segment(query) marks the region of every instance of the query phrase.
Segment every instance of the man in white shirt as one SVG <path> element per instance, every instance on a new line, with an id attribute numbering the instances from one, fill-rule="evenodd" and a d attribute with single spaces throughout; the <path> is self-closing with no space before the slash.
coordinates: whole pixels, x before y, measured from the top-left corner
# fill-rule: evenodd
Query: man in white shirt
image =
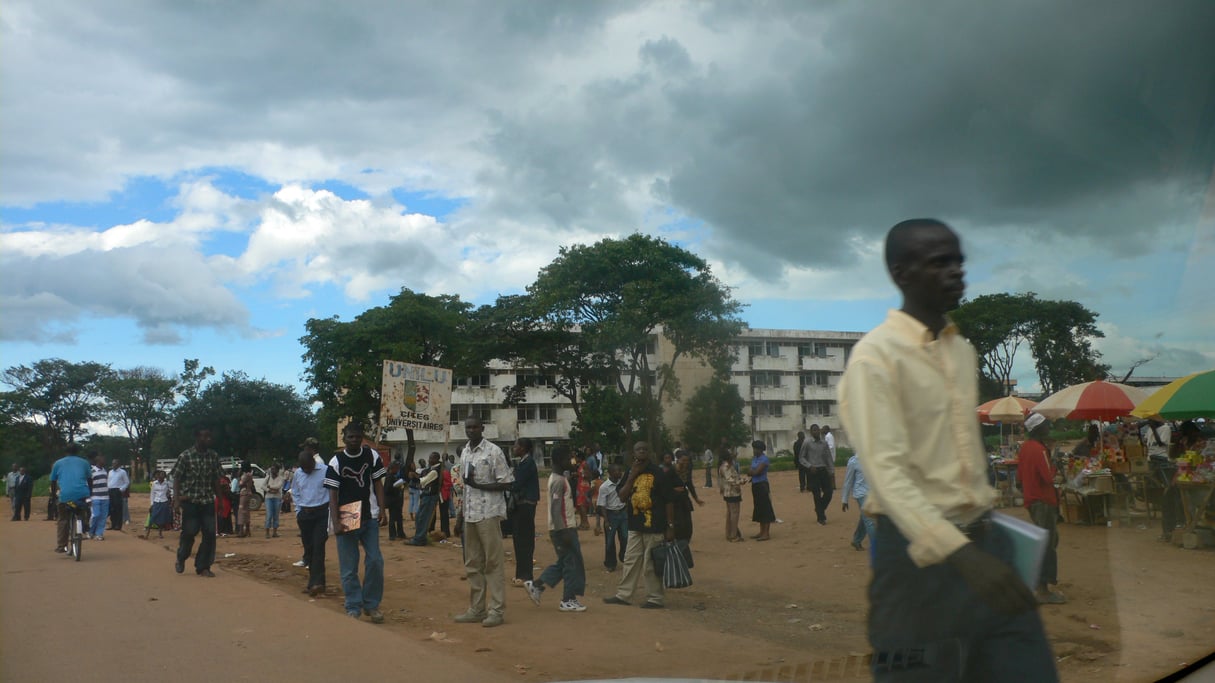
<path id="1" fill-rule="evenodd" d="M 506 517 L 505 492 L 510 490 L 514 479 L 512 470 L 501 448 L 483 438 L 484 426 L 479 418 L 470 417 L 464 422 L 468 442 L 460 453 L 459 472 L 464 484 L 463 502 L 456 522 L 455 533 L 463 537 L 464 563 L 470 589 L 470 604 L 467 611 L 455 617 L 457 623 L 481 623 L 484 628 L 503 624 L 506 595 L 501 523 Z"/>
<path id="2" fill-rule="evenodd" d="M 107 478 L 109 505 L 110 529 L 122 531 L 124 523 L 124 498 L 130 486 L 130 479 L 124 469 L 120 467 L 117 460 L 113 460 Z"/>
<path id="3" fill-rule="evenodd" d="M 829 425 L 823 425 L 821 430 L 822 437 L 829 450 L 832 464 L 836 463 L 836 443 L 834 435 Z"/>
<path id="4" fill-rule="evenodd" d="M 623 562 L 628 538 L 627 513 L 624 502 L 619 498 L 618 489 L 622 479 L 622 467 L 614 463 L 608 466 L 606 480 L 600 485 L 596 506 L 597 511 L 595 533 L 605 533 L 605 551 L 604 568 L 609 573 L 615 571 L 619 563 Z"/>

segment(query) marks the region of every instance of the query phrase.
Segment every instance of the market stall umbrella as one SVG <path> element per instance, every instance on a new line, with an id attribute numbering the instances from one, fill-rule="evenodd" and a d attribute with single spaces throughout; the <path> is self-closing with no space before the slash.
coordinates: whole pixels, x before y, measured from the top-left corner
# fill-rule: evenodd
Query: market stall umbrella
<path id="1" fill-rule="evenodd" d="M 1182 420 L 1203 417 L 1215 417 L 1215 369 L 1192 374 L 1177 380 L 1157 390 L 1142 402 L 1138 403 L 1131 414 L 1139 417 L 1148 418 L 1153 417 Z"/>
<path id="2" fill-rule="evenodd" d="M 1009 396 L 986 402 L 978 407 L 977 411 L 980 421 L 993 423 L 1000 422 L 1022 422 L 1025 417 L 1037 404 L 1027 399 L 1013 396 Z"/>
<path id="3" fill-rule="evenodd" d="M 1118 383 L 1097 380 L 1067 387 L 1046 398 L 1035 407 L 1034 411 L 1050 419 L 1094 420 L 1109 421 L 1129 414 L 1140 403 L 1148 398 L 1149 393 L 1143 389 Z"/>

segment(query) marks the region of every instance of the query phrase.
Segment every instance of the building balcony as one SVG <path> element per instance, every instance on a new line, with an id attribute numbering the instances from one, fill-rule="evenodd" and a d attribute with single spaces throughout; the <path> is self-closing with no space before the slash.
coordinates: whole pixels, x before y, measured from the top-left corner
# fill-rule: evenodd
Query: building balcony
<path id="1" fill-rule="evenodd" d="M 533 421 L 521 422 L 517 424 L 517 436 L 535 439 L 565 439 L 569 437 L 570 427 L 570 422 L 565 420 L 558 420 L 554 421 Z"/>
<path id="2" fill-rule="evenodd" d="M 800 366 L 803 371 L 823 370 L 828 371 L 842 372 L 845 368 L 845 363 L 842 355 L 829 355 L 827 356 L 803 356 L 800 360 Z"/>
<path id="3" fill-rule="evenodd" d="M 791 386 L 781 386 L 777 387 L 763 386 L 753 386 L 751 389 L 751 399 L 763 401 L 787 401 L 792 402 L 800 400 L 798 388 Z"/>
<path id="4" fill-rule="evenodd" d="M 474 404 L 497 403 L 501 402 L 501 394 L 499 389 L 492 387 L 457 387 L 453 389 L 452 396 L 452 404 Z"/>
<path id="5" fill-rule="evenodd" d="M 803 415 L 801 423 L 797 428 L 799 430 L 809 430 L 811 425 L 831 425 L 838 428 L 840 421 L 838 413 L 833 409 L 830 414 L 824 415 Z"/>
<path id="6" fill-rule="evenodd" d="M 751 357 L 750 370 L 762 370 L 793 371 L 797 369 L 796 359 L 789 356 L 778 356 L 759 355 Z"/>
<path id="7" fill-rule="evenodd" d="M 797 416 L 787 416 L 763 416 L 755 417 L 753 423 L 753 429 L 758 432 L 765 432 L 784 431 L 800 429 Z"/>
<path id="8" fill-rule="evenodd" d="M 833 401 L 837 399 L 837 389 L 831 386 L 807 385 L 802 388 L 802 400 L 826 400 Z"/>

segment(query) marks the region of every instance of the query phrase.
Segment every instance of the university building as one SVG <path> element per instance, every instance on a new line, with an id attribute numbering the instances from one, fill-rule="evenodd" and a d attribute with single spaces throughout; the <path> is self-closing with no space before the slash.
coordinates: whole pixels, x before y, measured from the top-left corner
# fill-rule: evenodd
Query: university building
<path id="1" fill-rule="evenodd" d="M 839 421 L 837 388 L 853 345 L 863 336 L 861 332 L 747 329 L 737 339 L 736 360 L 731 369 L 731 378 L 745 402 L 744 419 L 751 427 L 754 438 L 767 442 L 770 455 L 791 449 L 797 431 L 806 431 L 811 424 L 831 425 L 840 446 L 848 442 Z M 446 444 L 439 441 L 437 432 L 418 442 L 418 451 L 453 452 L 465 439 L 462 422 L 469 416 L 479 417 L 485 425 L 484 437 L 500 444 L 508 444 L 520 437 L 529 437 L 539 444 L 550 444 L 566 441 L 576 418 L 568 400 L 553 391 L 553 377 L 495 360 L 478 375 L 455 378 Z M 712 377 L 712 370 L 697 359 L 681 357 L 673 367 L 681 388 L 681 399 L 664 404 L 664 420 L 671 433 L 680 439 L 686 412 L 683 402 Z M 674 347 L 659 333 L 651 338 L 647 360 L 650 368 L 672 361 Z M 519 383 L 522 375 L 526 386 L 524 402 L 517 406 L 501 407 L 505 389 Z M 404 433 L 390 432 L 385 440 L 391 442 L 405 441 Z"/>

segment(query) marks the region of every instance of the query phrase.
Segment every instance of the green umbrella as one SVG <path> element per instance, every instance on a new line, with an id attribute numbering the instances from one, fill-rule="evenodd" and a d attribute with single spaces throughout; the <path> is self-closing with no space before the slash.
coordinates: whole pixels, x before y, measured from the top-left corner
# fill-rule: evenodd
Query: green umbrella
<path id="1" fill-rule="evenodd" d="M 1202 417 L 1215 417 L 1215 369 L 1185 376 L 1161 388 L 1137 405 L 1131 414 L 1138 417 L 1149 418 L 1155 417 L 1181 420 Z"/>

